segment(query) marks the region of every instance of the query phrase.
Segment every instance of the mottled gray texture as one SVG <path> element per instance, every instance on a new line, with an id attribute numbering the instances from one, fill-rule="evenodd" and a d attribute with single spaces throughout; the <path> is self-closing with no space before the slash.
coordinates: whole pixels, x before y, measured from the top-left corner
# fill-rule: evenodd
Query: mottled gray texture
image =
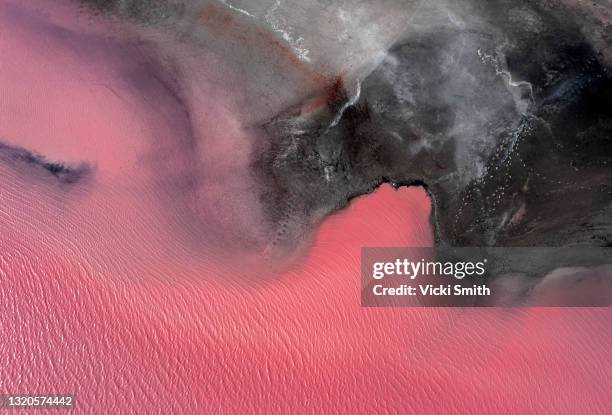
<path id="1" fill-rule="evenodd" d="M 507 1 L 421 2 L 391 1 L 384 4 L 353 1 L 327 3 L 320 1 L 291 6 L 292 2 L 234 2 L 224 1 L 152 2 L 135 1 L 89 2 L 101 10 L 149 26 L 160 27 L 194 45 L 224 53 L 226 58 L 244 65 L 246 92 L 245 115 L 261 133 L 252 162 L 275 247 L 291 247 L 326 215 L 345 206 L 352 197 L 370 192 L 384 181 L 399 185 L 425 185 L 433 200 L 433 222 L 438 245 L 465 246 L 538 246 L 583 244 L 601 246 L 612 245 L 612 80 L 609 67 L 609 6 L 601 2 L 586 6 L 567 1 Z M 342 68 L 339 90 L 323 109 L 304 113 L 304 100 L 312 98 L 312 89 L 301 94 L 294 78 L 279 76 L 279 62 L 245 55 L 245 51 L 234 45 L 223 52 L 212 34 L 193 29 L 194 16 L 211 4 L 224 8 L 250 25 L 260 25 L 288 44 L 305 65 L 329 75 L 328 71 Z M 356 27 L 350 24 L 352 18 L 363 23 Z M 266 118 L 263 106 L 275 114 Z M 358 34 L 371 33 L 373 42 Z M 284 33 L 274 22 L 284 23 Z M 363 18 L 372 15 L 371 25 Z M 300 52 L 308 44 L 307 55 Z"/>
<path id="2" fill-rule="evenodd" d="M 612 242 L 612 135 L 612 77 L 600 54 L 589 44 L 572 18 L 560 7 L 548 8 L 534 2 L 488 2 L 489 8 L 471 10 L 466 2 L 459 10 L 470 16 L 464 21 L 458 12 L 448 20 L 436 8 L 428 11 L 429 20 L 414 18 L 424 24 L 410 27 L 404 37 L 391 48 L 386 58 L 363 82 L 357 104 L 345 110 L 339 123 L 329 128 L 330 116 L 319 120 L 305 119 L 287 112 L 266 126 L 275 140 L 262 154 L 262 177 L 273 177 L 273 184 L 284 192 L 274 192 L 273 210 L 285 221 L 294 212 L 324 213 L 343 205 L 350 197 L 371 191 L 379 182 L 388 181 L 398 185 L 416 183 L 426 185 L 434 202 L 434 225 L 439 244 L 516 246 L 581 244 L 608 245 Z"/>

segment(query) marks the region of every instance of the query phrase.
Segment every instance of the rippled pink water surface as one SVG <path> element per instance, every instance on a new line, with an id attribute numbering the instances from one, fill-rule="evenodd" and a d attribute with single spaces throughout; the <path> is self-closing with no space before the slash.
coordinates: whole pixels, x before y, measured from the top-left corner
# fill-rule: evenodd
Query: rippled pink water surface
<path id="1" fill-rule="evenodd" d="M 76 395 L 76 413 L 461 413 L 608 414 L 612 403 L 610 388 L 611 312 L 607 309 L 511 309 L 361 308 L 360 303 L 360 250 L 362 246 L 431 246 L 430 203 L 423 189 L 383 186 L 370 195 L 355 198 L 346 209 L 325 218 L 295 256 L 281 264 L 254 254 L 249 245 L 231 244 L 235 234 L 258 240 L 260 212 L 244 172 L 252 131 L 242 125 L 240 110 L 223 84 L 201 85 L 207 92 L 192 103 L 202 110 L 195 123 L 209 128 L 211 138 L 195 171 L 206 173 L 194 200 L 175 196 L 176 177 L 163 173 L 180 171 L 186 156 L 169 152 L 161 159 L 158 151 L 176 131 L 116 80 L 124 62 L 116 50 L 98 50 L 94 60 L 80 41 L 67 48 L 31 17 L 19 13 L 15 2 L 0 0 L 0 139 L 68 163 L 90 162 L 94 174 L 79 186 L 65 186 L 18 166 L 0 165 L 0 393 L 67 393 Z M 61 2 L 54 9 L 30 7 L 28 12 L 70 26 L 72 9 Z M 195 213 L 203 211 L 209 215 L 194 222 Z M 110 30 L 92 25 L 82 31 Z"/>

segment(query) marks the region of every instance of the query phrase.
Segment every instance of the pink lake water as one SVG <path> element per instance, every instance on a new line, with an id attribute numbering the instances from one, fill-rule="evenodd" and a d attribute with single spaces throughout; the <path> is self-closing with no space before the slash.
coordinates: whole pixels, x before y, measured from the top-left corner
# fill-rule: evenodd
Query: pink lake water
<path id="1" fill-rule="evenodd" d="M 213 118 L 234 141 L 213 141 L 215 150 L 203 169 L 216 179 L 201 184 L 206 193 L 197 201 L 175 198 L 173 177 L 154 178 L 147 166 L 151 138 L 174 134 L 170 125 L 151 116 L 148 109 L 113 83 L 123 63 L 112 51 L 102 55 L 103 65 L 95 65 L 41 35 L 41 31 L 17 19 L 3 0 L 0 9 L 0 55 L 7 64 L 0 64 L 0 137 L 6 142 L 40 152 L 53 160 L 88 161 L 95 167 L 95 175 L 81 186 L 64 188 L 49 178 L 0 163 L 0 393 L 69 393 L 77 396 L 77 413 L 462 413 L 605 414 L 612 404 L 610 355 L 612 315 L 608 309 L 469 309 L 405 308 L 372 309 L 360 307 L 360 250 L 362 246 L 431 246 L 430 203 L 423 189 L 382 186 L 372 194 L 354 199 L 346 209 L 325 218 L 291 261 L 279 266 L 254 254 L 248 246 L 236 245 L 228 249 L 216 249 L 217 234 L 246 234 L 256 240 L 260 234 L 258 208 L 248 208 L 235 224 L 231 219 L 256 197 L 240 186 L 245 177 L 229 178 L 224 156 L 249 141 L 251 132 L 240 125 L 234 103 L 213 88 L 223 103 L 197 121 L 204 126 Z M 209 213 L 210 221 L 193 222 L 193 203 Z M 165 161 L 170 172 L 186 160 L 174 154 Z M 228 171 L 240 170 L 247 163 L 240 152 Z M 205 99 L 193 104 L 208 109 Z"/>

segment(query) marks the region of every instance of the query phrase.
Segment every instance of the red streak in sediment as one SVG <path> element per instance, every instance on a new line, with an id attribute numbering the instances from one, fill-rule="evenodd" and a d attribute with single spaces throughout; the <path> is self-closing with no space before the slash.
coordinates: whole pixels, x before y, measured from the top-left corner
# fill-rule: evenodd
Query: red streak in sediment
<path id="1" fill-rule="evenodd" d="M 298 71 L 304 78 L 305 82 L 311 83 L 311 86 L 324 86 L 330 83 L 330 79 L 316 71 L 300 60 L 293 50 L 280 40 L 270 31 L 245 22 L 238 19 L 224 8 L 210 3 L 204 10 L 199 18 L 199 22 L 207 29 L 218 35 L 240 42 L 244 47 L 254 47 L 259 49 L 257 53 L 266 50 L 275 54 L 281 60 L 293 70 Z"/>
<path id="2" fill-rule="evenodd" d="M 247 285 L 210 278 L 204 273 L 171 282 L 146 279 L 139 282 L 116 279 L 117 275 L 86 275 L 75 263 L 79 258 L 62 258 L 34 249 L 18 252 L 6 235 L 0 234 L 3 259 L 1 292 L 3 311 L 0 315 L 2 392 L 76 392 L 80 413 L 419 413 L 567 413 L 604 413 L 610 406 L 609 386 L 610 312 L 605 310 L 508 310 L 366 309 L 359 306 L 359 255 L 361 246 L 430 245 L 429 204 L 423 190 L 382 187 L 373 194 L 356 200 L 346 211 L 329 217 L 322 226 L 303 265 L 280 278 Z M 25 244 L 24 234 L 13 236 Z"/>
<path id="3" fill-rule="evenodd" d="M 304 91 L 312 91 L 312 96 L 308 103 L 304 106 L 303 111 L 309 112 L 317 110 L 326 105 L 336 104 L 346 98 L 344 87 L 343 74 L 335 75 L 326 75 L 314 69 L 314 67 L 302 61 L 289 46 L 284 43 L 273 33 L 263 28 L 243 21 L 224 8 L 210 3 L 201 14 L 198 20 L 205 28 L 213 32 L 216 36 L 240 42 L 243 47 L 257 48 L 256 54 L 272 53 L 279 62 L 284 66 L 284 70 L 297 74 L 302 78 Z"/>

